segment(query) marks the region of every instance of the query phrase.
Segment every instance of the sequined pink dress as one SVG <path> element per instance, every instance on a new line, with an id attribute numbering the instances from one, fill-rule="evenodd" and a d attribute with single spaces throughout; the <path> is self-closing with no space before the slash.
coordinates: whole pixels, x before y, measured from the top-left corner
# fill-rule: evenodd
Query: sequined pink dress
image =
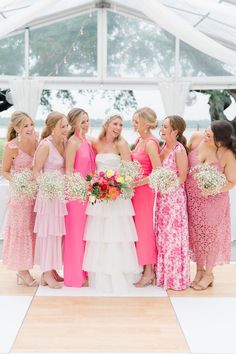
<path id="1" fill-rule="evenodd" d="M 4 233 L 3 256 L 3 262 L 9 269 L 17 271 L 32 269 L 34 262 L 34 254 L 35 236 L 33 232 L 35 216 L 33 211 L 34 205 L 34 201 L 25 199 L 23 200 L 14 200 L 10 195 L 9 200 L 8 213 Z M 10 141 L 5 145 L 9 148 L 18 149 L 18 155 L 13 161 L 12 171 L 20 171 L 32 168 L 33 161 L 33 157 L 18 148 L 14 141 Z"/>
<path id="2" fill-rule="evenodd" d="M 39 265 L 42 271 L 45 272 L 54 269 L 60 270 L 63 264 L 62 257 L 62 245 L 63 237 L 66 233 L 65 226 L 65 215 L 67 214 L 66 205 L 64 201 L 60 199 L 53 199 L 51 200 L 44 197 L 39 191 L 37 196 L 34 210 L 36 213 L 36 217 L 34 231 L 36 235 L 35 263 Z M 48 137 L 39 144 L 48 144 L 49 150 L 49 155 L 43 167 L 43 172 L 51 172 L 58 171 L 63 174 L 64 172 L 64 159 L 54 145 L 50 137 Z"/>
<path id="3" fill-rule="evenodd" d="M 153 211 L 154 199 L 155 195 L 151 188 L 147 184 L 142 186 L 136 187 L 134 191 L 134 196 L 132 199 L 132 201 L 135 213 L 134 219 L 137 232 L 138 236 L 138 240 L 136 243 L 136 247 L 139 264 L 142 265 L 156 264 L 157 254 L 155 236 L 153 226 Z M 146 143 L 151 140 L 157 143 L 158 149 L 159 151 L 159 144 L 156 138 L 150 137 L 143 146 L 142 150 L 137 152 L 133 151 L 131 152 L 132 159 L 137 161 L 141 164 L 143 171 L 143 177 L 147 176 L 151 173 L 152 169 L 151 161 L 148 155 L 145 151 Z M 136 146 L 138 142 L 137 140 Z"/>
<path id="4" fill-rule="evenodd" d="M 83 240 L 85 225 L 87 217 L 86 212 L 87 203 L 82 203 L 79 201 L 72 201 L 67 203 L 68 214 L 66 217 L 66 235 L 64 245 L 64 283 L 66 286 L 81 287 L 86 279 L 86 273 L 82 270 L 83 256 L 84 258 L 85 241 Z M 78 172 L 85 178 L 87 174 L 95 171 L 95 154 L 90 143 L 85 139 L 83 139 L 81 144 L 76 153 L 74 164 L 74 172 Z"/>
<path id="5" fill-rule="evenodd" d="M 188 207 L 190 242 L 190 253 L 191 259 L 201 266 L 213 267 L 217 265 L 228 263 L 230 262 L 230 244 L 231 240 L 230 229 L 230 210 L 229 193 L 227 192 L 218 194 L 215 196 L 211 196 L 205 197 L 201 196 L 201 192 L 192 176 L 189 174 L 186 184 Z M 192 167 L 198 164 L 197 155 L 197 150 L 195 149 L 189 153 L 189 165 Z M 212 163 L 220 172 L 224 171 L 218 162 Z"/>
<path id="6" fill-rule="evenodd" d="M 184 185 L 179 185 L 173 192 L 164 195 L 158 194 L 157 199 L 155 217 L 155 230 L 158 256 L 156 269 L 157 285 L 161 286 L 165 289 L 182 290 L 189 286 L 190 279 L 189 268 L 189 249 L 188 240 L 189 236 L 188 227 L 188 221 L 186 199 L 186 194 Z M 185 148 L 178 142 L 175 147 L 162 163 L 162 165 L 174 171 L 178 176 L 178 173 L 175 156 L 177 151 L 181 151 Z"/>

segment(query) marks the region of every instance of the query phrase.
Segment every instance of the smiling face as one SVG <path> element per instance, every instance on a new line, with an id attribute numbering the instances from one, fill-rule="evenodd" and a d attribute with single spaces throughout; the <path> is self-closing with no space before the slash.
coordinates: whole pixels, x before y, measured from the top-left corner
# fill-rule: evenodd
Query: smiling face
<path id="1" fill-rule="evenodd" d="M 122 119 L 118 117 L 116 117 L 109 122 L 106 127 L 106 136 L 108 137 L 112 137 L 114 140 L 119 138 L 120 135 L 122 131 L 123 123 Z"/>
<path id="2" fill-rule="evenodd" d="M 61 118 L 56 124 L 54 129 L 53 130 L 53 135 L 58 138 L 63 138 L 63 139 L 67 137 L 68 133 L 68 121 L 66 117 Z"/>
<path id="3" fill-rule="evenodd" d="M 176 137 L 178 133 L 178 131 L 174 130 L 173 129 L 171 126 L 170 121 L 167 117 L 163 122 L 162 126 L 160 130 L 160 135 L 162 140 L 167 141 L 176 140 Z"/>
<path id="4" fill-rule="evenodd" d="M 212 131 L 211 127 L 209 127 L 205 130 L 204 135 L 204 139 L 203 137 L 204 142 L 208 144 L 209 145 L 215 145 L 214 142 L 214 135 Z"/>
<path id="5" fill-rule="evenodd" d="M 21 135 L 21 138 L 27 137 L 31 136 L 35 134 L 35 128 L 34 123 L 31 118 L 27 117 L 22 121 L 22 122 L 18 129 L 17 127 L 16 130 L 16 132 Z"/>
<path id="6" fill-rule="evenodd" d="M 84 113 L 81 118 L 79 125 L 79 128 L 82 136 L 83 136 L 88 133 L 89 125 L 89 118 L 87 114 L 85 113 Z"/>

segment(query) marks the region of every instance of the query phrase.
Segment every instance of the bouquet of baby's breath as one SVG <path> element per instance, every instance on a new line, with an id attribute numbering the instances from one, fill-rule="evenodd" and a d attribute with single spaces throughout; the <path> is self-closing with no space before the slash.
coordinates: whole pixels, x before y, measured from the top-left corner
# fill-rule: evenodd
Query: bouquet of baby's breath
<path id="1" fill-rule="evenodd" d="M 122 160 L 120 166 L 119 171 L 121 175 L 125 177 L 126 182 L 130 182 L 135 180 L 140 179 L 143 177 L 143 170 L 141 164 L 137 161 L 128 161 Z"/>
<path id="2" fill-rule="evenodd" d="M 167 194 L 172 192 L 180 183 L 178 178 L 175 172 L 165 167 L 160 167 L 156 170 L 152 171 L 152 172 L 149 176 L 149 186 L 156 191 L 158 191 L 162 193 L 163 194 Z"/>
<path id="3" fill-rule="evenodd" d="M 64 177 L 59 171 L 53 171 L 51 172 L 45 172 L 40 175 L 37 179 L 37 180 L 39 184 L 39 190 L 41 194 L 44 198 L 52 200 L 55 199 L 59 199 L 64 200 L 64 192 L 65 188 Z"/>
<path id="4" fill-rule="evenodd" d="M 37 193 L 38 187 L 36 180 L 33 179 L 33 175 L 31 170 L 30 169 L 26 169 L 21 171 L 12 173 L 12 178 L 10 184 L 11 190 L 11 194 L 14 199 L 35 199 Z"/>
<path id="5" fill-rule="evenodd" d="M 85 180 L 81 175 L 80 173 L 74 173 L 71 175 L 66 175 L 65 178 L 65 195 L 67 200 L 79 200 L 83 202 L 85 202 L 87 198 L 87 184 Z"/>
<path id="6" fill-rule="evenodd" d="M 220 190 L 227 182 L 227 180 L 224 174 L 219 172 L 216 168 L 206 163 L 202 163 L 197 165 L 190 169 L 190 173 L 196 182 L 198 186 L 202 192 L 202 196 L 207 196 L 214 195 L 218 194 Z"/>

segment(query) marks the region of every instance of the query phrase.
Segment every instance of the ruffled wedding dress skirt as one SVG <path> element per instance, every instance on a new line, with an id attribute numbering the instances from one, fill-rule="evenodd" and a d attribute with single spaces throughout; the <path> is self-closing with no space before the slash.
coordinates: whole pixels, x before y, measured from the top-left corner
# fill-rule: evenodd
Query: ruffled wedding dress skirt
<path id="1" fill-rule="evenodd" d="M 89 280 L 89 286 L 103 292 L 109 292 L 120 293 L 125 292 L 133 287 L 133 283 L 139 279 L 141 269 L 138 263 L 135 245 L 135 241 L 137 241 L 137 235 L 133 219 L 134 212 L 132 204 L 130 200 L 125 200 L 118 198 L 117 200 L 97 203 L 93 205 L 89 204 L 86 212 L 88 216 L 85 230 L 84 239 L 86 242 L 86 246 L 83 264 L 83 269 L 88 272 Z"/>

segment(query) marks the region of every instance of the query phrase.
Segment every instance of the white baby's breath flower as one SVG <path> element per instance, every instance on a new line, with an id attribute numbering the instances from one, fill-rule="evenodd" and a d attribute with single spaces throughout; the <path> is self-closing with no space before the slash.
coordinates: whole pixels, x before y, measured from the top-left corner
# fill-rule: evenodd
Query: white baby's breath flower
<path id="1" fill-rule="evenodd" d="M 96 197 L 94 195 L 90 195 L 89 197 L 89 201 L 92 205 L 93 204 L 96 202 Z"/>
<path id="2" fill-rule="evenodd" d="M 227 180 L 224 174 L 219 172 L 216 168 L 206 163 L 202 163 L 197 165 L 190 169 L 190 175 L 192 175 L 201 191 L 203 196 L 215 195 L 219 193 L 220 189 L 227 183 Z"/>
<path id="3" fill-rule="evenodd" d="M 149 186 L 156 191 L 160 191 L 162 194 L 166 194 L 170 193 L 175 190 L 175 189 L 180 183 L 178 178 L 175 172 L 165 167 L 159 167 L 158 169 L 153 171 L 149 176 Z"/>
<path id="4" fill-rule="evenodd" d="M 134 180 L 142 178 L 143 174 L 143 170 L 141 164 L 137 161 L 128 161 L 122 160 L 121 162 L 119 172 L 120 170 L 120 174 L 126 178 L 126 175 L 130 180 Z"/>
<path id="5" fill-rule="evenodd" d="M 37 182 L 33 179 L 33 175 L 31 170 L 30 169 L 26 169 L 18 172 L 13 172 L 11 182 L 10 181 L 11 194 L 14 199 L 33 199 L 37 196 L 36 195 L 38 187 Z"/>
<path id="6" fill-rule="evenodd" d="M 69 200 L 80 200 L 83 202 L 85 202 L 87 198 L 87 193 L 86 195 L 87 189 L 87 184 L 85 180 L 81 175 L 80 173 L 74 173 L 70 176 L 65 176 L 65 191 L 66 199 Z"/>
<path id="7" fill-rule="evenodd" d="M 47 199 L 53 200 L 54 199 L 59 199 L 64 200 L 64 176 L 58 171 L 53 171 L 51 172 L 45 172 L 40 175 L 37 179 L 38 180 L 40 193 Z"/>

